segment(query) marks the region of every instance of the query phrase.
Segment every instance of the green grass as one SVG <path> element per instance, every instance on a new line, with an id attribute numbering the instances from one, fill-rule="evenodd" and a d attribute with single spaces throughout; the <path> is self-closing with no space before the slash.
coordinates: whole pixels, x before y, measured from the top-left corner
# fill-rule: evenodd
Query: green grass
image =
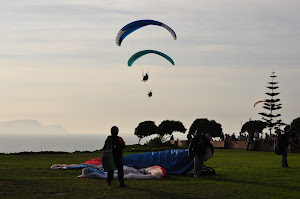
<path id="1" fill-rule="evenodd" d="M 289 153 L 288 156 L 289 169 L 281 168 L 281 157 L 272 152 L 268 152 L 216 149 L 214 156 L 204 165 L 212 167 L 216 170 L 216 175 L 212 176 L 203 176 L 202 178 L 196 179 L 190 176 L 180 175 L 168 175 L 167 179 L 161 180 L 126 180 L 127 189 L 118 187 L 118 182 L 114 180 L 111 187 L 107 187 L 104 179 L 80 179 L 76 177 L 81 174 L 81 170 L 51 170 L 50 165 L 58 163 L 63 163 L 67 164 L 84 162 L 89 159 L 100 157 L 99 153 L 48 153 L 26 154 L 16 154 L 0 155 L 0 198 L 140 198 L 144 199 L 151 198 L 188 198 L 220 198 L 224 199 L 235 198 L 300 198 L 300 154 Z"/>

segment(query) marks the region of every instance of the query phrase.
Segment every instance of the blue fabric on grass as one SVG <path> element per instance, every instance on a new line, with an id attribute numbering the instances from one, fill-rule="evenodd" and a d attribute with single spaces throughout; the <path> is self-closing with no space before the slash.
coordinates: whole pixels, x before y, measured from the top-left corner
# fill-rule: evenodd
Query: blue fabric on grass
<path id="1" fill-rule="evenodd" d="M 138 168 L 142 168 L 149 167 L 157 165 L 162 167 L 166 170 L 168 174 L 181 174 L 185 172 L 189 171 L 193 169 L 193 158 L 189 158 L 188 155 L 188 149 L 181 150 L 177 149 L 173 149 L 171 150 L 159 151 L 155 152 L 151 152 L 140 154 L 134 154 L 123 157 L 124 166 L 125 165 L 131 167 Z"/>

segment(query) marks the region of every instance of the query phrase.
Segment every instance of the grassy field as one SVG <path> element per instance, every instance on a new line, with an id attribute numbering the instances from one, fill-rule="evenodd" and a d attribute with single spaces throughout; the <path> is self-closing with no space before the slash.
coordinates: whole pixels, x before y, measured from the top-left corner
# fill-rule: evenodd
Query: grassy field
<path id="1" fill-rule="evenodd" d="M 190 176 L 180 175 L 168 175 L 167 179 L 161 180 L 126 180 L 127 188 L 118 188 L 118 181 L 113 181 L 112 186 L 107 188 L 105 180 L 101 179 L 80 179 L 76 177 L 81 174 L 81 170 L 50 170 L 51 164 L 62 163 L 68 164 L 75 163 L 80 163 L 90 159 L 100 157 L 99 153 L 58 153 L 48 154 L 44 153 L 36 154 L 16 154 L 0 155 L 0 198 L 112 198 L 141 198 L 145 199 L 150 198 L 188 198 L 223 198 L 295 198 L 300 199 L 300 154 L 290 153 L 288 155 L 289 170 L 281 167 L 281 157 L 271 152 L 250 151 L 222 149 L 216 149 L 214 156 L 204 165 L 212 167 L 216 170 L 216 175 L 212 176 L 206 176 L 196 179 Z"/>

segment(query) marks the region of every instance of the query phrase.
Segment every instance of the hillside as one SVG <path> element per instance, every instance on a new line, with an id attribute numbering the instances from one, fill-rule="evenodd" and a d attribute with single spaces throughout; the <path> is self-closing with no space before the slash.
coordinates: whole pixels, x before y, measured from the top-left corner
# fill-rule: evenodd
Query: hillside
<path id="1" fill-rule="evenodd" d="M 59 125 L 44 125 L 39 122 L 36 120 L 16 120 L 12 121 L 0 122 L 0 134 L 3 135 L 25 135 L 23 134 L 30 135 L 66 135 L 71 133 L 68 130 L 63 127 Z"/>

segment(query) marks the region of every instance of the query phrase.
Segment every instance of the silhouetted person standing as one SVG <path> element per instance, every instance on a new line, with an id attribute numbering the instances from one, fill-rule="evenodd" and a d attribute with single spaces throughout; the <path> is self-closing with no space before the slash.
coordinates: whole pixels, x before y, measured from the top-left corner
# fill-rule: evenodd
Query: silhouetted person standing
<path id="1" fill-rule="evenodd" d="M 291 127 L 287 129 L 283 135 L 280 136 L 282 136 L 280 145 L 281 144 L 280 148 L 281 146 L 282 156 L 282 167 L 287 168 L 289 168 L 287 160 L 288 147 L 289 143 L 290 145 L 294 145 L 291 140 L 291 137 L 290 136 L 294 129 L 295 128 Z M 276 134 L 280 133 L 279 134 L 281 133 L 279 129 L 279 132 Z"/>
<path id="2" fill-rule="evenodd" d="M 103 165 L 105 170 L 105 167 L 109 168 L 107 171 L 107 185 L 110 186 L 113 179 L 114 169 L 112 168 L 116 167 L 118 171 L 118 180 L 120 184 L 120 187 L 126 187 L 124 180 L 123 159 L 123 151 L 125 147 L 125 143 L 123 139 L 122 138 L 118 136 L 119 129 L 115 126 L 114 125 L 111 129 L 111 136 L 108 136 L 105 142 L 105 144 L 103 148 L 103 153 L 104 155 L 105 151 L 108 153 L 112 153 L 113 157 L 113 160 L 110 160 L 108 155 L 106 158 L 103 154 L 103 159 L 105 158 L 109 159 L 109 160 L 110 161 L 103 160 Z"/>
<path id="3" fill-rule="evenodd" d="M 194 177 L 198 178 L 201 176 L 203 168 L 204 156 L 206 152 L 206 147 L 208 146 L 209 142 L 209 141 L 205 135 L 205 134 L 200 132 L 200 130 L 196 130 L 195 133 L 194 137 L 193 137 L 189 146 L 189 157 L 192 156 L 194 157 Z"/>

